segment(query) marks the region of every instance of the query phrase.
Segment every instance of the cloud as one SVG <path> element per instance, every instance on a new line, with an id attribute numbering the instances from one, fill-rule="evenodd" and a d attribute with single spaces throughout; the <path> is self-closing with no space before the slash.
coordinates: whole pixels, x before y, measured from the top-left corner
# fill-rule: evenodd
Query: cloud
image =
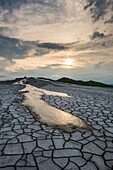
<path id="1" fill-rule="evenodd" d="M 0 34 L 4 34 L 6 32 L 11 33 L 11 31 L 8 27 L 2 26 L 0 28 Z"/>
<path id="2" fill-rule="evenodd" d="M 112 46 L 113 44 L 113 34 L 106 34 L 102 32 L 96 31 L 91 34 L 93 35 L 90 35 L 90 38 L 92 46 L 97 49 L 100 47 L 106 47 L 107 48 Z M 91 41 L 94 40 L 93 42 Z"/>
<path id="3" fill-rule="evenodd" d="M 92 47 L 94 44 L 95 46 L 93 48 L 96 46 L 96 49 L 94 50 L 88 48 L 88 44 L 87 43 L 87 48 L 85 50 L 77 51 L 76 49 L 79 45 L 82 49 L 82 44 L 71 43 L 70 46 L 70 50 L 69 48 L 65 50 L 57 50 L 53 51 L 53 49 L 51 52 L 38 57 L 34 55 L 28 57 L 24 57 L 20 59 L 16 58 L 12 59 L 12 63 L 8 60 L 1 56 L 0 58 L 4 65 L 3 66 L 5 72 L 10 73 L 11 77 L 23 76 L 27 75 L 28 76 L 38 76 L 51 77 L 58 74 L 58 71 L 61 75 L 58 77 L 67 76 L 72 76 L 72 78 L 79 79 L 91 79 L 95 80 L 99 79 L 99 75 L 101 78 L 104 73 L 105 76 L 109 74 L 109 76 L 111 71 L 112 73 L 112 68 L 113 62 L 112 55 L 113 51 L 112 48 L 106 47 L 100 47 L 99 45 L 95 45 L 96 43 L 92 43 Z M 74 62 L 72 67 L 65 66 L 65 62 L 67 58 L 72 58 Z M 106 81 L 109 81 L 104 79 L 104 76 L 102 79 Z M 31 50 L 30 54 L 34 53 Z M 35 44 L 35 42 L 29 43 L 34 44 Z M 72 48 L 71 50 L 71 46 L 72 44 Z M 109 71 L 107 71 L 108 69 L 109 67 Z M 91 42 L 88 43 L 91 44 Z M 75 76 L 76 73 L 76 78 Z"/>
<path id="4" fill-rule="evenodd" d="M 97 31 L 95 33 L 94 31 L 91 37 L 92 40 L 99 38 L 101 39 L 106 37 L 105 34 Z"/>
<path id="5" fill-rule="evenodd" d="M 63 56 L 68 57 L 75 57 L 79 52 L 79 54 L 82 53 L 90 52 L 91 56 L 93 51 L 94 54 L 96 52 L 96 56 L 99 50 L 104 50 L 104 49 L 112 47 L 113 43 L 113 39 L 111 34 L 106 34 L 99 32 L 94 32 L 91 36 L 91 40 L 99 40 L 97 41 L 90 41 L 87 43 L 82 43 L 80 42 L 76 43 L 76 42 L 65 44 L 67 43 L 49 43 L 37 41 L 24 41 L 20 39 L 15 38 L 11 38 L 1 35 L 0 38 L 0 56 L 12 61 L 15 59 L 23 59 L 31 57 L 35 57 L 39 58 L 46 57 L 46 55 L 48 55 L 54 58 L 58 58 Z M 96 48 L 96 51 L 95 50 Z"/>
<path id="6" fill-rule="evenodd" d="M 105 61 L 102 61 L 98 62 L 96 65 L 95 63 L 95 68 L 98 69 L 102 67 L 105 63 Z"/>
<path id="7" fill-rule="evenodd" d="M 21 7 L 22 5 L 26 4 L 30 4 L 35 3 L 33 4 L 39 3 L 40 4 L 47 5 L 48 4 L 46 0 L 15 0 L 17 1 L 13 0 L 0 0 L 0 6 L 4 9 L 10 9 L 8 10 L 12 11 L 12 9 L 17 9 Z"/>
<path id="8" fill-rule="evenodd" d="M 49 53 L 56 51 L 65 50 L 65 45 L 61 44 L 51 43 L 41 43 L 38 41 L 24 41 L 20 39 L 15 38 L 11 38 L 1 35 L 0 36 L 0 56 L 4 56 L 6 58 L 10 60 L 15 59 L 20 59 L 28 57 L 36 56 L 39 57 L 37 56 L 42 56 Z"/>
<path id="9" fill-rule="evenodd" d="M 112 11 L 113 9 L 113 1 L 111 0 L 86 0 L 86 4 L 84 8 L 84 10 L 88 10 L 89 9 L 91 16 L 92 20 L 95 22 L 105 17 L 108 13 L 108 11 Z"/>
<path id="10" fill-rule="evenodd" d="M 21 59 L 12 59 L 13 62 L 12 65 L 10 65 L 6 67 L 5 67 L 7 71 L 18 72 L 20 70 L 27 70 L 25 71 L 34 70 L 38 70 L 42 68 L 50 68 L 57 67 L 61 65 L 62 65 L 62 64 L 64 60 L 64 53 L 63 51 L 61 52 L 55 52 L 50 54 L 46 54 L 40 57 L 38 57 L 34 56 Z M 61 58 L 62 55 L 62 60 Z"/>
<path id="11" fill-rule="evenodd" d="M 9 67 L 13 65 L 14 63 L 14 62 L 9 60 L 2 57 L 0 57 L 0 70 L 5 71 L 7 67 Z"/>
<path id="12" fill-rule="evenodd" d="M 1 78 L 7 77 L 4 75 L 0 75 L 0 79 Z"/>
<path id="13" fill-rule="evenodd" d="M 75 52 L 74 52 L 70 50 L 66 51 L 68 50 L 58 50 L 60 51 L 55 51 L 44 55 L 42 56 L 36 57 L 38 56 L 33 56 L 20 59 L 12 59 L 13 62 L 12 65 L 5 67 L 6 70 L 12 72 L 17 72 L 22 70 L 24 71 L 45 69 L 50 68 L 51 70 L 53 69 L 57 69 L 55 68 L 59 69 L 60 68 L 65 69 L 69 68 L 67 69 L 74 69 L 76 66 L 76 68 L 80 67 L 84 67 L 86 65 L 82 62 L 77 60 L 77 58 L 75 58 Z M 68 58 L 73 58 L 73 64 L 71 66 L 67 66 L 65 63 Z"/>
<path id="14" fill-rule="evenodd" d="M 108 24 L 112 24 L 113 22 L 113 15 L 111 18 L 105 21 L 105 25 L 107 22 Z"/>
<path id="15" fill-rule="evenodd" d="M 53 43 L 40 43 L 39 45 L 38 43 L 38 47 L 46 48 L 56 50 L 64 50 L 65 49 L 64 45 Z"/>
<path id="16" fill-rule="evenodd" d="M 47 1 L 43 0 L 42 1 L 38 0 L 20 0 L 20 2 L 18 1 L 12 0 L 15 2 L 11 2 L 11 0 L 6 0 L 7 2 L 8 3 L 3 3 L 1 4 L 1 8 L 2 10 L 6 10 L 6 11 L 2 16 L 4 17 L 2 17 L 5 23 L 6 22 L 11 23 L 16 22 L 16 24 L 19 20 L 19 23 L 24 24 L 23 21 L 25 22 L 25 26 L 27 22 L 32 23 L 36 26 L 35 24 L 51 24 L 59 22 L 66 19 L 65 17 L 66 13 L 66 10 L 63 5 L 64 5 L 64 2 L 62 3 L 57 0 L 54 1 L 54 2 L 50 0 Z M 10 10 L 11 8 L 11 12 Z M 32 21 L 31 19 L 32 17 Z"/>
<path id="17" fill-rule="evenodd" d="M 0 56 L 0 61 L 4 61 L 6 59 L 2 56 Z"/>
<path id="18" fill-rule="evenodd" d="M 31 48 L 31 46 L 29 44 L 25 43 L 21 40 L 15 38 L 11 38 L 4 36 L 0 35 L 0 55 L 5 57 L 10 60 L 13 58 L 20 58 L 25 56 Z"/>
<path id="19" fill-rule="evenodd" d="M 52 65 L 48 65 L 52 68 L 58 67 L 63 65 L 61 64 L 50 64 Z"/>
<path id="20" fill-rule="evenodd" d="M 1 8 L 0 25 L 1 27 L 8 28 L 6 29 L 8 30 L 4 29 L 1 30 L 1 34 L 8 36 L 17 38 L 21 38 L 25 40 L 40 40 L 43 42 L 47 42 L 62 43 L 66 42 L 68 43 L 74 41 L 78 41 L 78 37 L 81 40 L 83 33 L 85 38 L 87 38 L 87 34 L 91 29 L 91 25 L 89 29 L 89 22 L 90 22 L 87 18 L 87 14 L 84 10 L 83 8 L 83 4 L 82 0 L 77 1 L 73 0 L 67 1 L 69 0 L 63 0 L 61 1 L 57 0 L 51 1 L 53 0 L 22 0 L 18 1 L 5 0 L 5 2 L 2 0 L 0 7 Z M 85 31 L 84 28 L 84 24 L 85 26 Z"/>
<path id="21" fill-rule="evenodd" d="M 24 75 L 25 72 L 28 75 L 33 75 L 33 76 L 38 74 L 42 75 L 57 75 L 61 70 L 61 74 L 74 76 L 76 72 L 79 78 L 79 75 L 84 73 L 84 78 L 89 73 L 91 77 L 96 74 L 100 72 L 102 73 L 100 69 L 96 69 L 95 65 L 100 66 L 101 69 L 105 68 L 105 70 L 101 70 L 107 75 L 107 66 L 105 67 L 106 61 L 107 60 L 111 61 L 111 65 L 113 65 L 111 59 L 113 52 L 113 33 L 112 22 L 113 0 L 77 0 L 79 1 L 71 0 L 5 0 L 0 0 L 0 56 L 1 69 L 11 75 L 19 76 Z M 74 61 L 73 67 L 69 69 L 64 65 L 66 58 L 72 58 Z M 101 61 L 105 61 L 105 64 L 101 65 Z"/>

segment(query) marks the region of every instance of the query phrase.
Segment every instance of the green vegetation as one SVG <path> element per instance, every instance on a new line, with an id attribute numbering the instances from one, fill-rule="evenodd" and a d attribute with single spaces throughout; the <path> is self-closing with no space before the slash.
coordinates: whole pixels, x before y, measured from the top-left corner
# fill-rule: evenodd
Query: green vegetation
<path id="1" fill-rule="evenodd" d="M 104 84 L 104 83 L 97 82 L 90 80 L 91 81 L 87 81 L 75 80 L 65 77 L 62 78 L 57 80 L 58 82 L 62 82 L 67 83 L 79 85 L 90 86 L 104 87 L 109 87 L 113 88 L 113 86 Z"/>

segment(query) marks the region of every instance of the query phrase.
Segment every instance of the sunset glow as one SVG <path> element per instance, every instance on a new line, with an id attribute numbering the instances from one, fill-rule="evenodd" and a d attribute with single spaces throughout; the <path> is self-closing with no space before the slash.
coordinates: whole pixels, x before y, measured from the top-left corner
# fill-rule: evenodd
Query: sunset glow
<path id="1" fill-rule="evenodd" d="M 63 63 L 68 66 L 72 66 L 74 62 L 73 59 L 70 58 L 66 59 L 67 60 Z"/>
<path id="2" fill-rule="evenodd" d="M 18 0 L 0 0 L 0 13 L 1 11 L 0 20 L 0 80 L 10 79 L 18 77 L 27 76 L 42 76 L 54 79 L 57 74 L 57 78 L 68 76 L 74 79 L 85 80 L 91 80 L 99 81 L 110 84 L 113 84 L 113 20 L 112 12 L 113 6 L 113 1 L 102 0 L 102 6 L 99 0 L 60 0 Z"/>

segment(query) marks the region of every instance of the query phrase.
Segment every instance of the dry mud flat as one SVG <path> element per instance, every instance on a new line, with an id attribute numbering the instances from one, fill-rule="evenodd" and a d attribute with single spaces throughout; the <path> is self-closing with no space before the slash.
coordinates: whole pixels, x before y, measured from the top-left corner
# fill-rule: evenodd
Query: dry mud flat
<path id="1" fill-rule="evenodd" d="M 54 170 L 59 170 L 63 169 L 68 170 L 70 169 L 75 170 L 112 170 L 113 166 L 113 89 L 86 87 L 75 86 L 69 85 L 60 85 L 55 83 L 53 84 L 48 84 L 42 87 L 46 90 L 65 93 L 72 97 L 52 95 L 50 94 L 43 94 L 43 99 L 50 105 L 63 111 L 69 113 L 85 120 L 92 128 L 91 130 L 83 130 L 79 128 L 75 128 L 74 132 L 65 132 L 56 128 L 45 125 L 37 120 L 33 117 L 33 113 L 25 106 L 21 104 L 22 99 L 24 94 L 20 93 L 19 91 L 22 87 L 18 85 L 0 85 L 0 169 L 9 170 L 17 169 L 26 170 L 45 170 L 49 169 Z"/>

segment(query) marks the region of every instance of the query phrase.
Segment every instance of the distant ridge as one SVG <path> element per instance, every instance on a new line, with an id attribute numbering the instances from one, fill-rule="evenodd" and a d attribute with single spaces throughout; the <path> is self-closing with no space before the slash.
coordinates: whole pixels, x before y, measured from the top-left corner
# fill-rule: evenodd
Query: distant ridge
<path id="1" fill-rule="evenodd" d="M 113 88 L 113 86 L 112 85 L 108 85 L 103 83 L 90 80 L 91 81 L 74 80 L 66 77 L 64 77 L 59 79 L 56 81 L 61 82 L 73 84 L 80 85 L 89 86 L 102 87 L 109 87 Z"/>
<path id="2" fill-rule="evenodd" d="M 19 78 L 18 78 L 11 80 L 0 81 L 0 84 L 10 84 L 18 82 L 22 80 L 26 79 L 26 83 L 29 84 L 30 84 L 34 85 L 38 83 L 38 80 L 43 81 L 43 85 L 44 83 L 47 84 L 47 82 L 45 81 L 54 82 L 58 82 L 67 83 L 79 85 L 87 86 L 102 87 L 113 88 L 113 85 L 108 85 L 100 82 L 92 81 L 93 80 L 88 81 L 76 80 L 65 77 L 61 78 L 57 80 L 53 80 L 49 78 L 39 77 L 35 78 L 37 77 L 33 78 L 35 77 L 25 77 L 27 76 Z"/>
<path id="3" fill-rule="evenodd" d="M 6 83 L 10 84 L 15 83 L 22 80 L 26 78 L 27 77 L 23 77 L 21 78 L 17 78 L 12 80 L 8 80 L 0 81 L 1 84 L 6 84 Z"/>

